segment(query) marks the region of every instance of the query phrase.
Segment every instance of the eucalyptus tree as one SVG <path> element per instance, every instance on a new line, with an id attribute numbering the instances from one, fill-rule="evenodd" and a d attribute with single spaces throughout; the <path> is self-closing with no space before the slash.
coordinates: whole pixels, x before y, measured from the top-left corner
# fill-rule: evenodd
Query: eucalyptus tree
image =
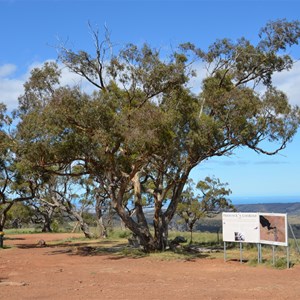
<path id="1" fill-rule="evenodd" d="M 36 188 L 38 184 L 37 177 L 23 165 L 23 163 L 16 154 L 18 145 L 11 127 L 12 118 L 6 113 L 6 108 L 4 104 L 0 103 L 0 231 L 3 231 L 9 212 L 12 207 L 15 203 L 32 199 L 34 197 Z"/>
<path id="2" fill-rule="evenodd" d="M 32 222 L 35 224 L 41 224 L 42 226 L 42 232 L 52 232 L 52 224 L 54 221 L 58 216 L 58 210 L 57 206 L 52 203 L 54 202 L 48 203 L 44 201 L 39 201 L 37 196 L 37 198 L 32 200 L 28 202 L 27 207 L 31 208 L 32 216 Z"/>
<path id="3" fill-rule="evenodd" d="M 25 92 L 20 98 L 18 136 L 23 145 L 23 154 L 36 170 L 71 176 L 79 176 L 87 174 L 106 186 L 112 206 L 128 228 L 137 236 L 145 250 L 149 251 L 166 248 L 168 234 L 168 225 L 175 213 L 183 190 L 192 169 L 211 157 L 229 155 L 238 147 L 247 147 L 257 152 L 272 155 L 277 153 L 291 141 L 299 124 L 299 109 L 289 105 L 287 97 L 272 84 L 273 73 L 291 69 L 293 60 L 286 52 L 288 47 L 298 43 L 300 28 L 298 21 L 290 22 L 280 20 L 268 23 L 261 31 L 259 42 L 255 45 L 243 37 L 235 42 L 225 39 L 217 41 L 205 51 L 190 43 L 182 45 L 178 51 L 170 54 L 170 58 L 162 57 L 159 51 L 146 45 L 140 48 L 130 44 L 115 54 L 109 40 L 99 41 L 98 33 L 94 32 L 96 51 L 95 55 L 62 47 L 59 58 L 64 65 L 90 82 L 96 89 L 92 95 L 85 94 L 79 87 L 60 86 L 58 66 L 47 64 L 43 68 L 33 70 L 31 78 L 25 85 Z M 201 60 L 206 65 L 210 75 L 202 79 L 202 91 L 197 96 L 189 88 L 189 80 L 194 76 L 193 59 Z M 154 206 L 153 225 L 155 230 L 152 235 L 144 213 L 144 198 Z M 129 199 L 133 203 L 135 218 L 126 208 Z M 273 149 L 266 147 L 267 140 Z"/>
<path id="4" fill-rule="evenodd" d="M 15 202 L 9 210 L 7 214 L 7 217 L 5 225 L 6 228 L 21 228 L 26 226 L 29 227 L 31 226 L 33 222 L 34 212 L 31 206 L 28 205 L 27 201 L 22 201 L 24 202 Z"/>
<path id="5" fill-rule="evenodd" d="M 84 217 L 84 213 L 89 210 L 92 204 L 90 189 L 88 185 L 82 183 L 80 178 L 75 178 L 68 176 L 60 176 L 50 173 L 46 175 L 44 174 L 43 182 L 36 193 L 35 201 L 32 201 L 30 205 L 34 207 L 41 216 L 40 221 L 44 223 L 43 231 L 51 231 L 51 224 L 55 215 L 58 216 L 58 211 L 62 217 L 68 217 L 72 220 L 75 220 L 82 231 L 87 238 L 92 238 L 89 227 Z"/>
<path id="6" fill-rule="evenodd" d="M 214 177 L 206 177 L 205 179 L 198 182 L 195 190 L 195 185 L 193 181 L 189 180 L 181 196 L 180 204 L 178 204 L 177 211 L 178 216 L 184 221 L 191 236 L 190 242 L 192 243 L 193 237 L 193 230 L 196 223 L 201 219 L 208 217 L 213 217 L 218 214 L 222 211 L 227 210 L 234 210 L 234 207 L 228 197 L 231 193 L 231 190 L 227 188 L 228 184 L 226 183 L 221 183 L 219 179 Z"/>

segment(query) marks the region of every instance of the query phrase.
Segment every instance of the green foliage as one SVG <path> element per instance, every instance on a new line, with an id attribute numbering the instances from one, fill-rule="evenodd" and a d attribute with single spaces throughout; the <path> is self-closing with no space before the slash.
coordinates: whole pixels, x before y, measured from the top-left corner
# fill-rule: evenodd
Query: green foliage
<path id="1" fill-rule="evenodd" d="M 32 209 L 27 205 L 21 202 L 17 203 L 15 203 L 8 212 L 7 216 L 8 226 L 16 228 L 17 227 L 18 228 L 19 226 L 23 227 L 29 224 L 34 213 Z"/>
<path id="2" fill-rule="evenodd" d="M 118 235 L 119 238 L 128 238 L 132 236 L 132 233 L 131 232 L 127 230 L 124 230 L 118 233 Z"/>
<path id="3" fill-rule="evenodd" d="M 51 228 L 53 232 L 59 232 L 60 230 L 60 225 L 58 221 L 57 220 L 53 220 L 51 223 Z"/>
<path id="4" fill-rule="evenodd" d="M 82 217 L 86 223 L 90 226 L 97 226 L 96 219 L 95 221 L 95 216 L 91 213 L 87 211 L 85 211 L 84 213 L 83 211 Z"/>
<path id="5" fill-rule="evenodd" d="M 214 178 L 206 177 L 204 181 L 199 181 L 195 187 L 202 193 L 195 195 L 194 190 L 194 184 L 192 180 L 189 181 L 188 185 L 181 195 L 181 200 L 177 208 L 177 214 L 182 218 L 191 234 L 190 240 L 193 241 L 192 233 L 195 225 L 201 218 L 214 216 L 219 213 L 223 210 L 230 210 L 234 209 L 234 208 L 230 200 L 226 197 L 232 192 L 226 188 L 227 184 L 221 183 L 219 179 Z"/>
<path id="6" fill-rule="evenodd" d="M 201 197 L 202 211 L 206 213 L 206 216 L 214 215 L 225 209 L 230 210 L 235 209 L 230 200 L 226 197 L 231 194 L 231 190 L 227 189 L 228 183 L 221 183 L 219 179 L 215 178 L 206 177 L 204 181 L 199 181 L 195 187 L 202 193 Z"/>
<path id="7" fill-rule="evenodd" d="M 300 34 L 299 28 L 300 24 L 299 20 L 290 22 L 285 19 L 280 19 L 273 22 L 268 22 L 265 27 L 262 28 L 259 34 L 260 38 L 264 37 L 258 46 L 265 51 L 269 49 L 272 51 L 282 50 L 286 50 L 288 46 L 298 45 L 298 41 Z"/>

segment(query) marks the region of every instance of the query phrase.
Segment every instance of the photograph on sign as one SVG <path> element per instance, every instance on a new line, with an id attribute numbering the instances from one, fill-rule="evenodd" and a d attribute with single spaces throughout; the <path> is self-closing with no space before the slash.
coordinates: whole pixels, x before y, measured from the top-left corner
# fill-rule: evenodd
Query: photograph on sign
<path id="1" fill-rule="evenodd" d="M 223 241 L 231 242 L 259 243 L 259 228 L 258 224 L 259 220 L 259 215 L 256 213 L 222 213 L 223 235 Z"/>
<path id="2" fill-rule="evenodd" d="M 282 245 L 287 246 L 288 244 L 287 233 L 287 221 L 286 214 L 265 214 L 261 213 L 259 216 L 260 228 L 260 242 L 265 244 Z"/>

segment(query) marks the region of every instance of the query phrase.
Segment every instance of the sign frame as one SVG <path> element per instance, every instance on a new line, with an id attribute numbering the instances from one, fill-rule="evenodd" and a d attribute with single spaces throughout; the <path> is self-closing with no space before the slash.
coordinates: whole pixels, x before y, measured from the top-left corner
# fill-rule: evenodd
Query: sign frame
<path id="1" fill-rule="evenodd" d="M 261 244 L 266 244 L 282 246 L 288 246 L 288 231 L 287 214 L 279 213 L 275 213 L 231 212 L 222 212 L 222 223 L 223 241 L 226 242 L 254 243 Z"/>

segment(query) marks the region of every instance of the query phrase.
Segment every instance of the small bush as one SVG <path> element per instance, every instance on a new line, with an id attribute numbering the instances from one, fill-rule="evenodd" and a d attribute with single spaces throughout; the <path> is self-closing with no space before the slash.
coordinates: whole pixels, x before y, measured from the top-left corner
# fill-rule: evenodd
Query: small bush
<path id="1" fill-rule="evenodd" d="M 126 239 L 132 236 L 132 232 L 128 230 L 116 229 L 112 230 L 109 230 L 108 233 L 108 238 L 119 238 Z"/>
<path id="2" fill-rule="evenodd" d="M 141 258 L 149 255 L 141 250 L 142 249 L 130 248 L 127 247 L 125 248 L 121 251 L 121 254 L 127 257 L 137 258 Z"/>
<path id="3" fill-rule="evenodd" d="M 56 220 L 55 220 L 51 223 L 51 227 L 52 231 L 56 233 L 59 232 L 60 226 L 58 221 Z"/>
<path id="4" fill-rule="evenodd" d="M 122 232 L 118 232 L 118 237 L 121 238 L 128 238 L 132 236 L 132 233 L 129 231 L 120 231 Z"/>
<path id="5" fill-rule="evenodd" d="M 274 267 L 278 269 L 286 269 L 287 267 L 287 262 L 286 258 L 280 258 L 276 260 L 275 263 Z M 289 262 L 289 268 L 293 267 L 294 264 L 290 261 Z"/>
<path id="6" fill-rule="evenodd" d="M 257 259 L 249 259 L 247 263 L 250 267 L 251 266 L 255 267 L 259 264 L 258 263 Z"/>

